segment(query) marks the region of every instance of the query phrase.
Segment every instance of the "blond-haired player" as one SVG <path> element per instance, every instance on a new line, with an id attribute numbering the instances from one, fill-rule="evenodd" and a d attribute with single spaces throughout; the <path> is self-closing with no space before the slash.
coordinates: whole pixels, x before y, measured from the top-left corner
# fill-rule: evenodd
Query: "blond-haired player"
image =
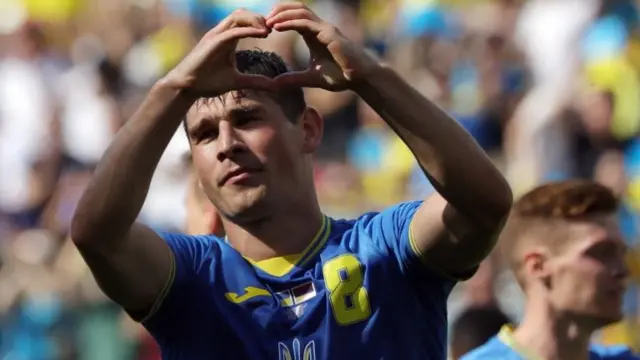
<path id="1" fill-rule="evenodd" d="M 502 235 L 501 244 L 518 281 L 526 296 L 525 314 L 522 323 L 516 328 L 504 327 L 498 335 L 479 348 L 464 356 L 462 360 L 493 359 L 544 359 L 548 360 L 627 359 L 638 359 L 625 347 L 603 347 L 590 344 L 592 333 L 623 318 L 621 308 L 628 272 L 625 263 L 626 246 L 621 237 L 616 216 L 619 202 L 608 188 L 590 181 L 575 180 L 543 185 L 524 195 L 515 205 Z"/>

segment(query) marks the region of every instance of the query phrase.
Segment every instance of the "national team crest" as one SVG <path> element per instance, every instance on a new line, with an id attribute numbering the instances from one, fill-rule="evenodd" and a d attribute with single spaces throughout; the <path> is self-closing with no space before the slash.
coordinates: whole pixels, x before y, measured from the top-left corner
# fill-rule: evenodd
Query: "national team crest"
<path id="1" fill-rule="evenodd" d="M 306 344 L 302 350 L 300 341 L 297 338 L 293 340 L 291 348 L 282 342 L 278 342 L 278 346 L 279 360 L 316 360 L 315 343 L 313 340 Z"/>

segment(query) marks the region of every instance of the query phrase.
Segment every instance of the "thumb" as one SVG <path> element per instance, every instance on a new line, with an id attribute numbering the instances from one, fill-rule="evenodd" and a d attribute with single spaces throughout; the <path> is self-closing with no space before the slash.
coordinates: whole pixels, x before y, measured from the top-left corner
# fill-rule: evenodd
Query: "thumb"
<path id="1" fill-rule="evenodd" d="M 277 87 L 274 79 L 262 75 L 248 74 L 244 74 L 240 73 L 236 76 L 234 90 L 251 89 L 269 91 L 276 91 Z"/>
<path id="2" fill-rule="evenodd" d="M 278 87 L 310 87 L 323 88 L 327 86 L 327 81 L 323 78 L 322 74 L 317 71 L 310 69 L 306 69 L 308 70 L 300 71 L 288 72 L 280 75 L 274 78 L 274 80 Z"/>

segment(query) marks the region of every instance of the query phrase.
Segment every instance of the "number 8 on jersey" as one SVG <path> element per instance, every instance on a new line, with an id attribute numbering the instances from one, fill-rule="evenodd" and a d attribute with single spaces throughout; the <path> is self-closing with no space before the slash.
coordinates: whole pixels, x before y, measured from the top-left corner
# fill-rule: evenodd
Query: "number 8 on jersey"
<path id="1" fill-rule="evenodd" d="M 342 326 L 353 324 L 365 320 L 370 316 L 371 310 L 367 291 L 363 286 L 364 279 L 362 266 L 356 257 L 350 254 L 345 254 L 334 258 L 326 262 L 323 268 L 323 274 L 326 288 L 328 289 L 334 317 L 337 323 Z"/>

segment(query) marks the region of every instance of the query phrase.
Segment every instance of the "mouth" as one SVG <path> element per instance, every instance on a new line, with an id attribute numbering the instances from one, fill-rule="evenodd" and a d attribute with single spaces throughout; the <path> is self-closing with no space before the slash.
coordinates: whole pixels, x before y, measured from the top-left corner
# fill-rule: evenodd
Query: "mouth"
<path id="1" fill-rule="evenodd" d="M 219 187 L 227 184 L 237 184 L 247 180 L 256 174 L 261 172 L 263 170 L 256 169 L 246 168 L 237 168 L 225 174 L 219 183 Z"/>

